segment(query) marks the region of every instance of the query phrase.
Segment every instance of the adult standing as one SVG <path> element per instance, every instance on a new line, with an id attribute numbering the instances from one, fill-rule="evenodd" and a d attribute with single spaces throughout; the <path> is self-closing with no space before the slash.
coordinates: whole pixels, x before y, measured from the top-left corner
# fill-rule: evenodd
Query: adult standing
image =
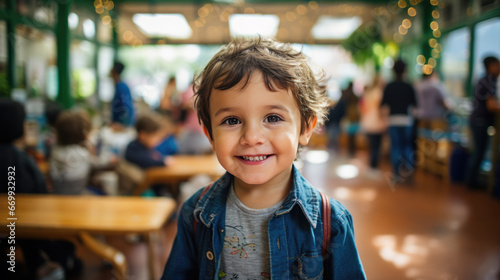
<path id="1" fill-rule="evenodd" d="M 125 67 L 123 63 L 116 61 L 115 60 L 112 70 L 110 71 L 110 75 L 114 81 L 115 85 L 115 93 L 111 104 L 112 126 L 115 130 L 122 130 L 123 127 L 128 127 L 133 125 L 135 120 L 135 112 L 131 95 L 129 88 L 121 79 L 121 75 Z"/>
<path id="2" fill-rule="evenodd" d="M 378 74 L 374 79 L 373 84 L 365 90 L 361 103 L 361 121 L 360 121 L 362 129 L 366 134 L 369 143 L 370 155 L 369 163 L 370 167 L 370 174 L 378 174 L 378 166 L 382 137 L 387 129 L 387 121 L 386 116 L 382 114 L 380 106 L 382 98 L 382 80 Z"/>
<path id="3" fill-rule="evenodd" d="M 495 118 L 494 114 L 500 112 L 500 105 L 497 100 L 496 96 L 497 84 L 496 86 L 497 79 L 500 73 L 500 64 L 498 58 L 491 56 L 484 58 L 483 62 L 486 72 L 486 76 L 479 80 L 475 88 L 473 99 L 473 109 L 469 118 L 469 124 L 473 139 L 474 151 L 467 178 L 467 184 L 469 188 L 478 188 L 478 180 L 479 170 L 488 146 L 488 127 L 494 125 Z"/>
<path id="4" fill-rule="evenodd" d="M 447 93 L 444 87 L 440 81 L 435 70 L 430 74 L 423 74 L 421 82 L 416 86 L 417 98 L 418 105 L 417 112 L 417 119 L 427 121 L 438 120 L 443 119 L 446 111 L 449 107 L 446 101 Z"/>
<path id="5" fill-rule="evenodd" d="M 400 58 L 394 64 L 393 71 L 395 75 L 395 80 L 387 85 L 384 90 L 381 106 L 386 106 L 389 110 L 388 125 L 389 123 L 389 133 L 391 145 L 391 157 L 395 178 L 399 181 L 411 175 L 414 164 L 412 157 L 413 150 L 413 146 L 412 142 L 414 138 L 413 133 L 413 123 L 412 108 L 416 107 L 417 103 L 415 91 L 412 85 L 404 81 L 406 65 Z"/>

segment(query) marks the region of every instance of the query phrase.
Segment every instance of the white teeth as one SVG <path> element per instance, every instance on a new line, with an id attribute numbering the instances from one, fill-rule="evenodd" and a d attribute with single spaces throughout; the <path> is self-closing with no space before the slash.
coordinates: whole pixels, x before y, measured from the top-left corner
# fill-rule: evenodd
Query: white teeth
<path id="1" fill-rule="evenodd" d="M 268 157 L 266 156 L 256 156 L 254 157 L 242 156 L 243 159 L 249 161 L 261 161 L 266 159 Z"/>

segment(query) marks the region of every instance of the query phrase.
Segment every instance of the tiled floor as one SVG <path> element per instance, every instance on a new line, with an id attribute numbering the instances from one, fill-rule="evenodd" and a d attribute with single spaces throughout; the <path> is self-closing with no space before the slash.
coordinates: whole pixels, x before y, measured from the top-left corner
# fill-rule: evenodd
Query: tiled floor
<path id="1" fill-rule="evenodd" d="M 359 251 L 368 279 L 395 280 L 413 279 L 418 280 L 487 280 L 500 279 L 500 200 L 492 198 L 483 192 L 470 191 L 461 186 L 444 183 L 440 178 L 420 171 L 415 172 L 409 183 L 394 185 L 389 184 L 384 175 L 390 168 L 387 162 L 382 163 L 382 175 L 378 178 L 367 171 L 365 154 L 360 152 L 355 160 L 331 155 L 326 163 L 312 163 L 305 161 L 301 172 L 315 186 L 341 202 L 349 209 L 354 219 L 356 239 Z M 130 267 L 128 280 L 149 279 L 147 247 L 144 242 L 133 244 L 126 242 L 122 237 L 108 238 L 108 242 L 125 253 Z M 100 260 L 91 254 L 84 248 L 79 248 L 79 253 L 86 262 L 84 273 L 76 279 L 113 279 L 113 271 L 103 266 Z M 163 246 L 159 248 L 156 261 L 158 274 L 167 258 L 176 230 L 175 222 L 170 222 L 163 232 Z M 342 178 L 337 174 L 338 170 L 342 176 L 352 175 L 354 178 Z M 315 158 L 321 158 L 325 154 L 318 154 Z"/>

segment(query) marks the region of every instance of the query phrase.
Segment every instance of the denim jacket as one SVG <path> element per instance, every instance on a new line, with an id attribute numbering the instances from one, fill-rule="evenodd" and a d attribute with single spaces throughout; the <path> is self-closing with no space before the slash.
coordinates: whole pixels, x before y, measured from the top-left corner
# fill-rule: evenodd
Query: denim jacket
<path id="1" fill-rule="evenodd" d="M 293 180 L 292 189 L 282 205 L 271 217 L 269 221 L 268 231 L 270 254 L 270 267 L 271 279 L 346 279 L 351 280 L 366 279 L 360 259 L 355 244 L 352 217 L 345 207 L 335 200 L 330 199 L 331 209 L 331 233 L 329 249 L 324 261 L 321 251 L 323 236 L 322 224 L 321 197 L 319 191 L 314 188 L 303 178 L 298 170 L 294 167 L 292 172 Z M 200 200 L 201 190 L 196 193 L 182 206 L 178 219 L 178 230 L 169 259 L 166 265 L 161 279 L 219 279 L 218 273 L 225 235 L 225 221 L 226 201 L 233 176 L 227 173 L 216 182 Z M 198 221 L 195 234 L 193 226 L 195 218 Z"/>

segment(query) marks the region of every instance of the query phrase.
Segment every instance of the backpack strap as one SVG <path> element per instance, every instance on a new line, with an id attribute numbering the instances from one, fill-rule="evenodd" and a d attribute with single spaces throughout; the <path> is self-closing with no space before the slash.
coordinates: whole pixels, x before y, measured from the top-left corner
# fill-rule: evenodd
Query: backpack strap
<path id="1" fill-rule="evenodd" d="M 322 253 L 323 259 L 325 259 L 326 258 L 329 245 L 330 241 L 331 231 L 331 208 L 330 201 L 328 197 L 328 196 L 321 192 L 320 191 L 322 202 L 322 208 L 323 232 Z"/>
<path id="2" fill-rule="evenodd" d="M 198 200 L 199 202 L 201 199 L 208 191 L 213 184 L 209 184 L 209 185 L 205 187 L 200 196 Z M 195 217 L 193 227 L 193 233 L 196 234 L 196 230 L 198 222 L 198 221 Z"/>

